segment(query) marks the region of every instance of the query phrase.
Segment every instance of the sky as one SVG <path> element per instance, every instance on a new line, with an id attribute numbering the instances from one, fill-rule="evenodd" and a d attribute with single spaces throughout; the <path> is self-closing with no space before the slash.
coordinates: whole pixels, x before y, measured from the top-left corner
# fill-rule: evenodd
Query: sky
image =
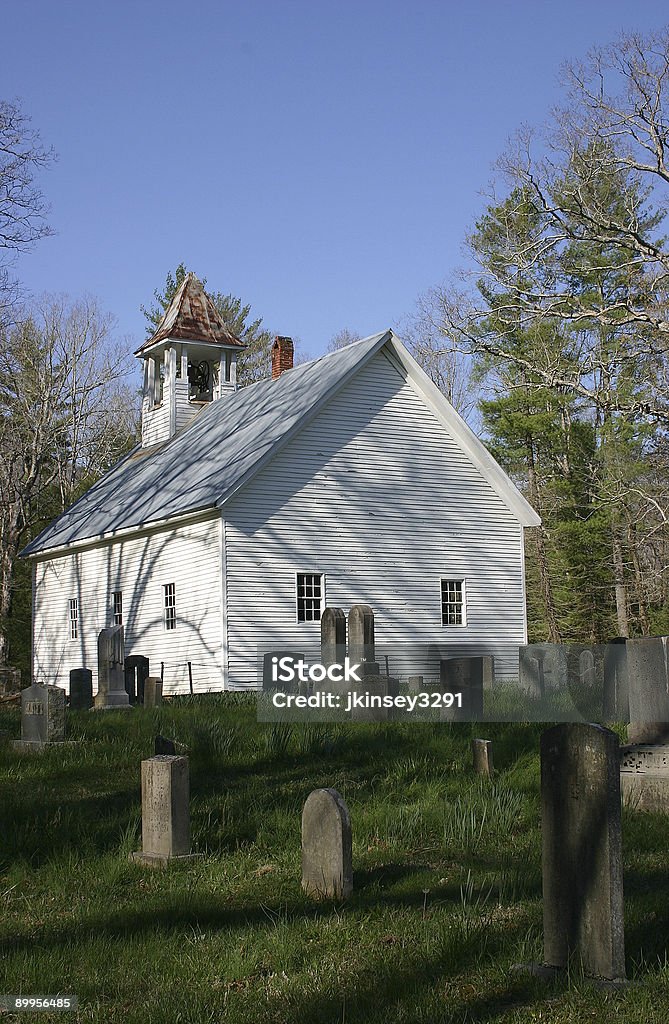
<path id="1" fill-rule="evenodd" d="M 612 43 L 621 31 L 651 32 L 669 21 L 665 2 L 614 0 L 468 0 L 385 0 L 246 0 L 175 3 L 170 0 L 25 0 L 3 6 L 0 99 L 17 101 L 58 157 L 55 165 L 38 174 L 55 234 L 18 259 L 13 271 L 33 294 L 50 293 L 96 296 L 102 309 L 113 314 L 130 350 L 144 340 L 145 322 L 140 310 L 181 261 L 215 290 L 241 297 L 271 332 L 295 337 L 304 352 L 316 357 L 344 327 L 362 336 L 402 324 L 420 293 L 445 280 L 464 262 L 463 239 L 481 211 L 494 162 L 520 124 L 540 124 L 560 98 L 559 71 L 562 61 L 583 56 L 591 46 Z"/>

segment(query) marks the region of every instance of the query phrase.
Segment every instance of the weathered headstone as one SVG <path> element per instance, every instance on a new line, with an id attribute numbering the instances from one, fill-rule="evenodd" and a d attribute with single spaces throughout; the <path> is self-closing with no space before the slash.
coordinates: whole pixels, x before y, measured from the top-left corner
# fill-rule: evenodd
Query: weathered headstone
<path id="1" fill-rule="evenodd" d="M 159 677 L 149 676 L 145 679 L 144 686 L 144 699 L 143 703 L 145 707 L 156 707 L 162 705 L 163 687 L 163 682 Z"/>
<path id="2" fill-rule="evenodd" d="M 149 676 L 149 659 L 140 655 L 132 655 L 125 658 L 124 676 L 125 680 L 125 688 L 131 703 L 143 704 L 144 698 L 144 687 L 146 678 Z"/>
<path id="3" fill-rule="evenodd" d="M 59 687 L 37 683 L 21 691 L 21 744 L 39 746 L 54 743 L 63 742 L 65 738 L 65 691 Z"/>
<path id="4" fill-rule="evenodd" d="M 70 709 L 75 710 L 89 710 L 93 704 L 93 695 L 92 672 L 89 668 L 72 669 L 69 674 L 70 687 L 69 702 Z"/>
<path id="5" fill-rule="evenodd" d="M 484 776 L 491 777 L 493 773 L 493 745 L 491 740 L 477 738 L 473 738 L 471 741 L 473 764 L 473 769 L 476 774 Z"/>
<path id="6" fill-rule="evenodd" d="M 152 865 L 165 863 L 169 860 L 190 858 L 190 809 L 189 764 L 187 756 L 159 755 L 141 762 L 142 818 L 142 851 L 131 854 L 131 859 Z"/>
<path id="7" fill-rule="evenodd" d="M 626 640 L 629 695 L 629 716 L 628 739 L 631 744 L 669 744 L 669 690 L 668 649 L 669 637 L 654 637 Z"/>
<path id="8" fill-rule="evenodd" d="M 601 726 L 575 723 L 555 726 L 541 735 L 541 757 L 542 852 L 545 962 L 549 967 L 566 968 L 572 953 L 579 959 L 586 974 L 617 982 L 625 978 L 619 747 L 617 735 Z"/>
<path id="9" fill-rule="evenodd" d="M 123 624 L 102 629 L 98 637 L 98 690 L 95 700 L 95 710 L 130 708 L 130 702 L 125 688 L 124 667 L 124 629 Z"/>
<path id="10" fill-rule="evenodd" d="M 604 683 L 603 712 L 604 720 L 608 722 L 629 722 L 629 689 L 627 659 L 626 638 L 617 638 L 606 644 L 604 652 Z"/>
<path id="11" fill-rule="evenodd" d="M 455 702 L 451 708 L 441 707 L 439 718 L 450 721 L 476 721 L 483 718 L 483 657 L 465 657 L 444 659 L 440 660 L 440 687 L 443 693 L 461 694 L 460 708 Z"/>
<path id="12" fill-rule="evenodd" d="M 423 692 L 424 680 L 424 675 L 412 675 L 407 677 L 407 687 L 410 694 L 418 694 Z"/>
<path id="13" fill-rule="evenodd" d="M 567 649 L 563 644 L 539 644 L 523 645 L 519 647 L 519 684 L 528 694 L 538 697 L 544 697 L 549 690 L 566 689 L 568 684 Z"/>
<path id="14" fill-rule="evenodd" d="M 345 802 L 335 789 L 315 789 L 305 801 L 302 817 L 302 887 L 308 894 L 319 897 L 337 899 L 346 899 L 352 891 L 352 840 L 350 818 Z"/>
<path id="15" fill-rule="evenodd" d="M 375 638 L 374 615 L 372 608 L 368 605 L 360 604 L 351 607 L 348 618 L 348 654 L 352 664 L 363 663 L 363 674 L 378 674 L 379 669 L 375 659 Z"/>
<path id="16" fill-rule="evenodd" d="M 343 609 L 332 607 L 325 607 L 321 617 L 321 663 L 327 667 L 337 664 L 343 664 L 346 654 L 346 617 Z"/>
<path id="17" fill-rule="evenodd" d="M 278 678 L 283 672 L 280 662 L 284 659 L 289 659 L 291 666 L 304 659 L 304 654 L 293 650 L 279 649 L 263 654 L 263 691 L 277 690 L 282 692 L 291 693 L 298 693 L 298 679 L 289 682 L 282 681 Z M 273 679 L 276 674 L 277 680 Z"/>
<path id="18" fill-rule="evenodd" d="M 623 803 L 634 809 L 669 814 L 669 745 L 636 745 L 621 748 L 620 778 Z"/>
<path id="19" fill-rule="evenodd" d="M 362 696 L 365 702 L 362 706 L 354 702 L 351 707 L 350 717 L 352 721 L 361 722 L 383 722 L 397 717 L 394 706 L 388 706 L 385 702 L 386 698 L 399 696 L 399 682 L 398 678 L 376 674 L 365 674 L 361 683 L 351 683 L 348 688 L 349 694 L 354 693 L 358 697 Z M 350 697 L 352 701 L 357 698 Z"/>

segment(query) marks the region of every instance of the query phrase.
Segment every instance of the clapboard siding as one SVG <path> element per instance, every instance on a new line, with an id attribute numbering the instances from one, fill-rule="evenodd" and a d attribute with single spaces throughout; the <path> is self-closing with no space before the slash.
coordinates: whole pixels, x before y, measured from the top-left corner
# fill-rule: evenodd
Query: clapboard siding
<path id="1" fill-rule="evenodd" d="M 380 352 L 336 394 L 281 452 L 223 508 L 225 517 L 228 684 L 233 689 L 257 685 L 256 646 L 277 643 L 287 648 L 315 650 L 320 624 L 296 624 L 295 575 L 298 570 L 325 574 L 327 604 L 347 609 L 356 602 L 370 603 L 376 614 L 377 641 L 381 643 L 435 642 L 454 654 L 482 651 L 495 654 L 498 673 L 503 676 L 517 673 L 517 645 L 525 641 L 522 527 L 396 365 Z M 468 624 L 459 628 L 441 626 L 440 585 L 441 578 L 466 579 Z"/>
<path id="2" fill-rule="evenodd" d="M 86 667 L 92 669 L 97 686 L 97 636 L 101 629 L 112 624 L 112 591 L 122 590 L 126 655 L 139 654 L 149 657 L 151 674 L 159 674 L 163 662 L 165 692 L 187 692 L 189 687 L 187 662 L 191 661 L 195 690 L 220 689 L 222 685 L 221 550 L 221 524 L 219 516 L 93 547 L 51 560 L 37 562 L 34 622 L 34 678 L 67 687 L 71 668 Z M 164 626 L 164 584 L 175 582 L 177 629 L 167 631 Z M 69 640 L 68 603 L 75 596 L 79 602 L 79 639 Z"/>

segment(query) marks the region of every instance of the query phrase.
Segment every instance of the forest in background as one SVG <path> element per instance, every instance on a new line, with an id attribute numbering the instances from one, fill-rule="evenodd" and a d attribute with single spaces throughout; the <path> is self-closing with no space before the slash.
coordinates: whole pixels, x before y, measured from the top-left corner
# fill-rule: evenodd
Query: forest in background
<path id="1" fill-rule="evenodd" d="M 442 284 L 423 293 L 401 331 L 419 362 L 474 428 L 542 517 L 542 527 L 525 531 L 529 640 L 604 642 L 612 637 L 669 633 L 669 454 L 666 435 L 669 422 L 669 249 L 666 236 L 669 128 L 669 29 L 648 37 L 629 35 L 563 68 L 564 103 L 541 128 L 520 130 L 498 162 L 488 201 L 466 241 L 467 266 Z M 48 231 L 46 203 L 35 179 L 54 158 L 19 107 L 0 101 L 0 639 L 0 664 L 17 665 L 28 679 L 30 659 L 30 570 L 17 554 L 27 541 L 78 496 L 137 441 L 138 403 L 129 343 L 115 337 L 112 320 L 91 299 L 27 298 L 11 273 L 11 256 L 31 249 Z M 242 384 L 268 375 L 271 334 L 242 299 L 215 291 L 216 306 L 233 331 L 249 343 Z M 149 331 L 155 326 L 187 270 L 181 263 L 143 311 Z M 331 351 L 356 339 L 357 332 L 344 328 L 330 342 Z"/>

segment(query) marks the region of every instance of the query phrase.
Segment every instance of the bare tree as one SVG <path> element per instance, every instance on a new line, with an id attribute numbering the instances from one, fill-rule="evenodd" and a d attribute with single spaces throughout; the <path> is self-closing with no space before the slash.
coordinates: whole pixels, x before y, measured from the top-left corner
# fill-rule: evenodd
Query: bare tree
<path id="1" fill-rule="evenodd" d="M 38 525 L 64 509 L 86 486 L 108 469 L 132 442 L 137 428 L 137 396 L 126 383 L 131 370 L 127 355 L 113 340 L 111 319 L 101 313 L 93 299 L 76 302 L 49 298 L 23 313 L 14 327 L 0 332 L 0 448 L 3 454 L 0 471 L 0 665 L 7 657 L 6 629 L 11 603 L 14 564 L 22 544 Z"/>
<path id="2" fill-rule="evenodd" d="M 18 286 L 10 277 L 8 268 L 16 254 L 27 251 L 39 239 L 51 233 L 46 218 L 47 209 L 43 195 L 35 180 L 36 173 L 54 160 L 54 151 L 43 147 L 38 132 L 30 127 L 30 120 L 15 102 L 0 101 L 0 326 L 6 318 L 18 296 Z"/>

